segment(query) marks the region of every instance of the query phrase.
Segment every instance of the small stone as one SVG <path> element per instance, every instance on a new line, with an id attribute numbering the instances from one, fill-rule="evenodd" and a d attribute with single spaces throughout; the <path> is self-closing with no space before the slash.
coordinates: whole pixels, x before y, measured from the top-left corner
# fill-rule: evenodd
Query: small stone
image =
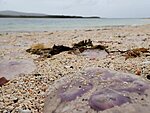
<path id="1" fill-rule="evenodd" d="M 20 109 L 19 110 L 18 109 L 19 113 L 31 113 L 31 111 L 27 109 L 28 110 L 24 110 Z"/>
<path id="2" fill-rule="evenodd" d="M 9 80 L 8 81 L 5 77 L 1 77 L 0 80 L 0 86 L 1 86 L 8 82 Z"/>
<path id="3" fill-rule="evenodd" d="M 141 74 L 141 70 L 140 69 L 136 69 L 135 74 L 140 76 Z"/>

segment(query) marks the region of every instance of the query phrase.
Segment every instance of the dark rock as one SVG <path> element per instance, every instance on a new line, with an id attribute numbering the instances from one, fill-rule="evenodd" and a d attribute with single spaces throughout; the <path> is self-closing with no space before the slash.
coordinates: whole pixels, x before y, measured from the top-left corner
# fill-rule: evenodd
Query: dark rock
<path id="1" fill-rule="evenodd" d="M 1 86 L 7 83 L 8 82 L 10 81 L 8 80 L 4 77 L 1 77 L 0 80 L 0 86 Z"/>

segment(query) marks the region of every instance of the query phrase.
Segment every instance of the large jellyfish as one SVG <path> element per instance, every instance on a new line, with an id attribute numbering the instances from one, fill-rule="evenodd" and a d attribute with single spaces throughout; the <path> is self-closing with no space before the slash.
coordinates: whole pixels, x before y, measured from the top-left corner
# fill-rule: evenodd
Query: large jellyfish
<path id="1" fill-rule="evenodd" d="M 82 71 L 74 74 L 68 75 L 58 80 L 52 85 L 50 85 L 50 87 L 47 91 L 47 96 L 45 100 L 44 111 L 44 113 L 78 113 L 76 112 L 85 113 L 98 113 L 96 112 L 104 113 L 108 113 L 107 111 L 111 112 L 112 113 L 116 113 L 117 110 L 118 112 L 119 113 L 124 113 L 129 108 L 133 108 L 128 110 L 128 113 L 141 113 L 139 112 L 149 113 L 150 107 L 150 86 L 149 82 L 138 76 L 130 74 L 114 71 L 107 69 L 100 68 L 96 67 L 89 67 Z"/>

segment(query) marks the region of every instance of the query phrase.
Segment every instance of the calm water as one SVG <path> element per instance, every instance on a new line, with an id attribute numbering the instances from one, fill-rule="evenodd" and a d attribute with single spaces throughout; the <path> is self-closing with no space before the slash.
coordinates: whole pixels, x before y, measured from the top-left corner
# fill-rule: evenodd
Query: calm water
<path id="1" fill-rule="evenodd" d="M 127 25 L 137 25 L 150 24 L 150 19 L 51 19 L 29 18 L 0 18 L 0 31 L 39 31 L 52 30 L 69 29 L 86 28 L 98 28 L 102 26 L 110 26 Z"/>

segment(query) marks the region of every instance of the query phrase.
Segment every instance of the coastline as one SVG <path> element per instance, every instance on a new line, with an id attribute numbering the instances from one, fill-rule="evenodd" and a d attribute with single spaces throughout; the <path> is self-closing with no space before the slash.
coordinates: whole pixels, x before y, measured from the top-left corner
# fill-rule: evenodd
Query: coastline
<path id="1" fill-rule="evenodd" d="M 54 81 L 65 76 L 75 73 L 84 69 L 88 67 L 96 67 L 109 68 L 109 69 L 128 73 L 135 74 L 140 70 L 140 76 L 144 78 L 148 75 L 150 71 L 149 64 L 141 64 L 144 62 L 150 61 L 150 54 L 139 56 L 141 57 L 132 58 L 125 60 L 125 57 L 123 55 L 116 53 L 107 56 L 103 58 L 99 57 L 93 58 L 85 56 L 80 55 L 68 54 L 67 52 L 63 52 L 50 58 L 47 58 L 43 60 L 40 60 L 38 55 L 33 55 L 25 51 L 34 44 L 43 43 L 47 47 L 51 47 L 55 44 L 56 45 L 65 45 L 71 47 L 73 43 L 76 43 L 80 41 L 85 40 L 91 39 L 95 45 L 98 44 L 102 44 L 109 47 L 107 48 L 112 51 L 118 50 L 127 50 L 137 48 L 150 48 L 150 25 L 140 25 L 138 26 L 111 26 L 96 28 L 69 30 L 60 30 L 37 32 L 2 32 L 0 36 L 0 46 L 1 50 L 0 55 L 0 63 L 4 61 L 23 60 L 21 59 L 31 60 L 35 64 L 36 68 L 35 70 L 27 74 L 26 73 L 22 74 L 22 73 L 16 75 L 7 83 L 0 88 L 1 92 L 0 97 L 3 97 L 0 101 L 1 106 L 0 112 L 6 111 L 18 112 L 18 110 L 28 109 L 32 112 L 38 113 L 42 113 L 44 105 L 44 100 L 46 96 L 45 93 L 48 89 L 49 85 L 54 83 Z M 18 102 L 14 102 L 15 99 Z"/>

